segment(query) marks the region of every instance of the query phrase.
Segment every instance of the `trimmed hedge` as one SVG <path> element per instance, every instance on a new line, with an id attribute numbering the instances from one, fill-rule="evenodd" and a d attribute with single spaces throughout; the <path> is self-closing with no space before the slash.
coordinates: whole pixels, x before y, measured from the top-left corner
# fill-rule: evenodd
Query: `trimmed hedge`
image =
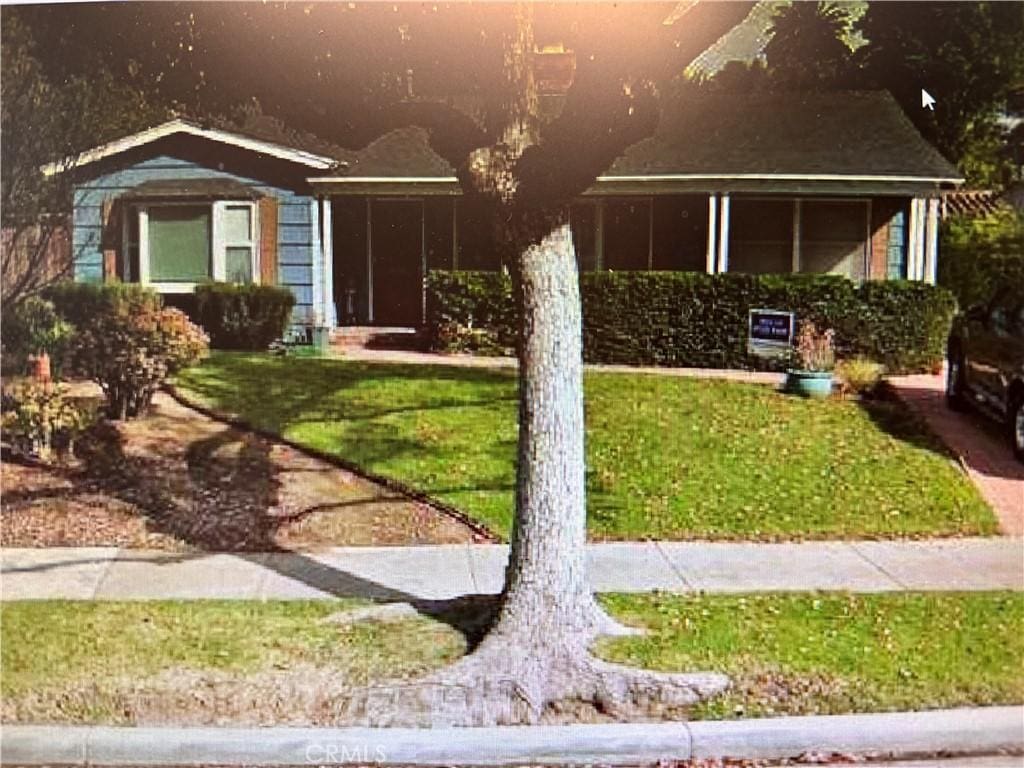
<path id="1" fill-rule="evenodd" d="M 904 281 L 854 283 L 842 277 L 823 275 L 712 275 L 683 272 L 594 272 L 581 275 L 584 359 L 595 363 L 757 369 L 785 368 L 787 360 L 766 360 L 747 353 L 748 310 L 756 307 L 795 311 L 798 321 L 807 320 L 835 330 L 837 354 L 841 357 L 865 356 L 884 364 L 889 372 L 930 370 L 941 362 L 956 301 L 946 289 Z M 517 329 L 510 277 L 496 272 L 432 272 L 428 277 L 428 338 L 433 349 L 474 349 L 485 352 L 514 348 Z"/>
<path id="2" fill-rule="evenodd" d="M 240 285 L 224 283 L 211 283 L 197 286 L 195 292 L 195 320 L 208 332 L 212 347 L 220 349 L 264 350 L 274 341 L 282 338 L 290 321 L 295 301 L 293 293 L 288 288 L 254 285 Z"/>
<path id="3" fill-rule="evenodd" d="M 60 282 L 45 289 L 41 294 L 43 298 L 51 302 L 60 316 L 68 322 L 77 327 L 83 326 L 99 315 L 121 308 L 129 312 L 154 311 L 161 309 L 164 305 L 161 296 L 151 289 L 138 284 L 126 283 L 94 283 Z"/>

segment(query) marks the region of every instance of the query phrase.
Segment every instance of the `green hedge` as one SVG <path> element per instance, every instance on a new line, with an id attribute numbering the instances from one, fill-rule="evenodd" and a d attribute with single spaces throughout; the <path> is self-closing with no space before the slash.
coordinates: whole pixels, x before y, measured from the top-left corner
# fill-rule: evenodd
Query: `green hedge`
<path id="1" fill-rule="evenodd" d="M 158 310 L 163 307 L 162 297 L 151 289 L 136 284 L 126 283 L 90 283 L 60 282 L 45 289 L 41 294 L 43 298 L 51 302 L 60 316 L 65 320 L 75 326 L 82 326 L 97 316 L 121 307 L 126 307 L 129 311 Z"/>
<path id="2" fill-rule="evenodd" d="M 282 338 L 290 321 L 296 298 L 289 289 L 271 286 L 241 285 L 222 283 L 198 285 L 195 291 L 195 319 L 208 333 L 213 348 L 224 349 L 264 350 L 275 340 Z"/>
<path id="3" fill-rule="evenodd" d="M 953 292 L 962 308 L 987 302 L 998 286 L 1005 284 L 1024 284 L 1024 214 L 1002 211 L 982 218 L 966 217 L 953 218 L 944 222 L 941 236 L 940 257 L 938 265 L 938 282 Z"/>
<path id="4" fill-rule="evenodd" d="M 838 356 L 864 355 L 883 363 L 890 372 L 928 370 L 940 363 L 956 301 L 945 289 L 903 281 L 871 282 L 858 286 L 845 278 L 820 275 L 713 275 L 679 272 L 585 273 L 581 278 L 584 325 L 583 337 L 584 357 L 588 362 L 670 366 L 761 369 L 785 366 L 785 361 L 761 359 L 746 352 L 748 313 L 753 307 L 794 311 L 799 319 L 835 329 Z M 465 272 L 432 272 L 428 277 L 428 337 L 434 349 L 475 349 L 486 352 L 514 348 L 516 325 L 510 279 L 501 273 Z"/>

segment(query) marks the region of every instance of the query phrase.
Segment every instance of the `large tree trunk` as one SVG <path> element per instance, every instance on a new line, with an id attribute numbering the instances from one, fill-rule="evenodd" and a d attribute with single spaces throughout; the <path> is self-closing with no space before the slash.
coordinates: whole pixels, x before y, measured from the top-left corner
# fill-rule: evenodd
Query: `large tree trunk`
<path id="1" fill-rule="evenodd" d="M 552 708 L 588 706 L 616 717 L 672 713 L 724 689 L 729 681 L 721 674 L 660 674 L 603 662 L 590 655 L 590 646 L 598 635 L 636 632 L 614 622 L 599 606 L 591 593 L 586 571 L 586 523 L 581 310 L 577 269 L 569 225 L 561 221 L 537 244 L 529 246 L 520 256 L 516 271 L 523 331 L 520 346 L 520 422 L 515 519 L 503 598 L 495 623 L 474 651 L 452 666 L 404 690 L 407 695 L 387 698 L 365 719 L 374 724 L 448 726 L 539 722 Z"/>

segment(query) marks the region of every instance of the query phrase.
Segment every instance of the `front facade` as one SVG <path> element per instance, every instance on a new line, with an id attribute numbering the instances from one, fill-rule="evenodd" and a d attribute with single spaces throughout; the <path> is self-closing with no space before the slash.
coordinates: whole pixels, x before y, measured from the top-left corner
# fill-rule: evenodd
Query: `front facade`
<path id="1" fill-rule="evenodd" d="M 430 149 L 427 132 L 415 126 L 390 132 L 357 152 L 291 134 L 216 130 L 181 121 L 172 122 L 85 153 L 77 159 L 73 238 L 76 280 L 136 280 L 169 295 L 188 294 L 202 281 L 260 282 L 287 286 L 297 295 L 295 322 L 322 327 L 345 325 L 417 326 L 425 320 L 425 273 L 433 269 L 499 269 L 501 265 L 490 224 L 464 201 L 454 169 Z M 936 280 L 941 194 L 963 180 L 915 130 L 887 93 L 856 93 L 784 97 L 710 97 L 663 116 L 658 134 L 629 148 L 569 209 L 581 270 L 696 270 L 710 272 L 835 273 L 854 279 Z"/>

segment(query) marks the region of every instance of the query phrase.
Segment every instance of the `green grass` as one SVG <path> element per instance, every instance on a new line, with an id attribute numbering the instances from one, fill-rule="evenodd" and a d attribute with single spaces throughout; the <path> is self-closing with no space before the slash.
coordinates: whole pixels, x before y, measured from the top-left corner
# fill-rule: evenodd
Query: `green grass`
<path id="1" fill-rule="evenodd" d="M 129 723 L 138 711 L 153 711 L 153 698 L 175 703 L 157 711 L 168 720 L 197 716 L 231 721 L 249 716 L 247 708 L 216 690 L 244 691 L 262 675 L 278 675 L 254 694 L 254 702 L 265 702 L 270 690 L 278 699 L 260 723 L 319 715 L 307 686 L 320 669 L 353 684 L 378 683 L 389 678 L 409 678 L 447 664 L 465 651 L 463 638 L 453 627 L 425 618 L 339 627 L 321 620 L 355 601 L 96 602 L 29 601 L 4 603 L 0 609 L 0 676 L 5 720 Z M 852 596 L 843 594 L 724 596 L 605 596 L 601 600 L 620 620 L 651 628 L 648 636 L 602 641 L 595 650 L 604 657 L 634 665 L 673 671 L 717 670 L 730 674 L 735 687 L 722 697 L 698 706 L 693 715 L 700 718 L 870 711 L 1018 703 L 1024 701 L 1024 594 L 994 592 Z"/>
<path id="2" fill-rule="evenodd" d="M 996 532 L 996 521 L 982 498 L 923 424 L 897 404 L 802 400 L 754 385 L 659 376 L 593 373 L 586 376 L 589 525 L 592 538 L 735 538 L 758 539 L 988 534 Z M 357 363 L 334 359 L 287 359 L 256 355 L 219 354 L 177 377 L 180 389 L 201 402 L 302 443 L 346 459 L 376 473 L 401 480 L 458 507 L 504 536 L 509 532 L 512 512 L 516 432 L 516 379 L 513 371 Z"/>
<path id="3" fill-rule="evenodd" d="M 423 618 L 387 625 L 367 621 L 342 628 L 321 619 L 363 603 L 355 600 L 253 602 L 212 600 L 206 601 L 85 602 L 65 601 L 32 601 L 3 603 L 0 609 L 0 672 L 0 693 L 5 697 L 22 695 L 40 687 L 117 679 L 141 679 L 175 668 L 214 670 L 236 674 L 300 665 L 335 668 L 357 683 L 414 674 L 433 668 L 463 653 L 465 645 L 452 630 Z"/>
<path id="4" fill-rule="evenodd" d="M 624 622 L 650 627 L 650 636 L 602 642 L 599 650 L 608 659 L 661 670 L 715 670 L 731 675 L 734 687 L 722 697 L 699 705 L 694 715 L 700 718 L 905 710 L 1024 702 L 1024 595 L 1013 593 L 848 595 L 822 594 L 723 596 L 607 596 L 604 604 Z"/>

